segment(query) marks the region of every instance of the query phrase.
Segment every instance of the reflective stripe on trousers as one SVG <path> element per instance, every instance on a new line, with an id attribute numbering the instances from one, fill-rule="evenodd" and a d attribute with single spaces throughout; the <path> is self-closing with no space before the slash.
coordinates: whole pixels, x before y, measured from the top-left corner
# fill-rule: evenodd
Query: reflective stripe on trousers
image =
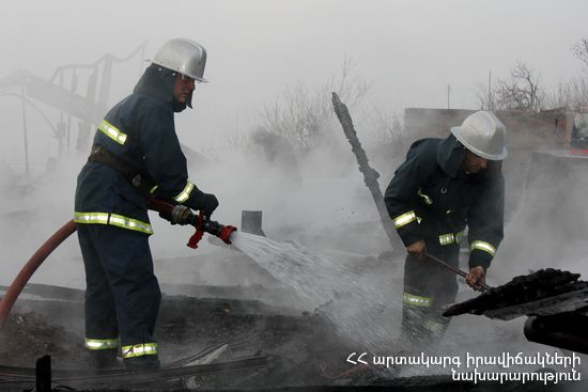
<path id="1" fill-rule="evenodd" d="M 86 338 L 85 343 L 85 347 L 90 350 L 101 350 L 118 348 L 120 343 L 118 338 L 114 339 L 96 339 Z"/>
<path id="2" fill-rule="evenodd" d="M 157 343 L 142 343 L 144 344 L 139 344 L 124 346 L 122 348 L 122 355 L 123 359 L 127 359 L 149 355 L 158 355 L 158 347 Z"/>
<path id="3" fill-rule="evenodd" d="M 99 224 L 110 225 L 147 234 L 153 234 L 152 226 L 148 223 L 120 215 L 101 212 L 74 212 L 74 222 L 82 224 Z"/>
<path id="4" fill-rule="evenodd" d="M 403 302 L 406 304 L 421 307 L 431 307 L 432 303 L 432 299 L 431 298 L 418 296 L 405 292 L 404 291 L 403 298 Z"/>

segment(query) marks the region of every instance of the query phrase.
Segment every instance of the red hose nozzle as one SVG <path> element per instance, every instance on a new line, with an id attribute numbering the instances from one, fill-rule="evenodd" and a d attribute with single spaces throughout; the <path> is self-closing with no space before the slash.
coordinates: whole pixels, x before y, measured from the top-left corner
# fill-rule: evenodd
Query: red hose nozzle
<path id="1" fill-rule="evenodd" d="M 203 231 L 204 231 L 217 237 L 227 244 L 231 244 L 230 237 L 233 232 L 237 230 L 236 227 L 229 225 L 223 225 L 215 221 L 204 221 L 203 226 Z"/>
<path id="2" fill-rule="evenodd" d="M 227 244 L 231 244 L 230 238 L 233 232 L 234 232 L 238 229 L 236 227 L 229 225 L 227 225 L 222 228 L 220 234 L 217 236 Z"/>

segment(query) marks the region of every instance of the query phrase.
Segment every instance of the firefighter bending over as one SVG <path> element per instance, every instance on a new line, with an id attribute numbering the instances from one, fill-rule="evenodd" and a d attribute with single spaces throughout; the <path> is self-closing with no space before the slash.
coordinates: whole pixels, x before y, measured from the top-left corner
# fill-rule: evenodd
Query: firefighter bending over
<path id="1" fill-rule="evenodd" d="M 385 201 L 388 212 L 408 252 L 405 263 L 402 324 L 400 340 L 409 344 L 414 348 L 433 348 L 443 335 L 449 325 L 449 319 L 442 317 L 442 306 L 455 301 L 458 289 L 455 274 L 424 256 L 427 252 L 442 259 L 458 268 L 460 245 L 467 223 L 469 248 L 469 272 L 466 278 L 467 284 L 476 290 L 480 289 L 479 283 L 484 282 L 487 270 L 503 237 L 504 205 L 504 180 L 501 170 L 501 162 L 507 155 L 505 126 L 492 112 L 479 111 L 466 118 L 461 126 L 451 127 L 451 134 L 445 139 L 429 138 L 415 141 L 408 151 L 405 162 L 397 169 L 385 193 Z"/>
<path id="2" fill-rule="evenodd" d="M 115 364 L 119 348 L 126 369 L 134 372 L 159 368 L 158 345 L 153 336 L 161 295 L 148 242 L 149 236 L 153 233 L 146 207 L 147 200 L 153 196 L 202 211 L 208 216 L 218 207 L 217 198 L 212 194 L 204 193 L 188 180 L 187 165 L 174 127 L 174 113 L 191 106 L 191 101 L 196 82 L 206 82 L 203 76 L 206 60 L 206 50 L 200 45 L 187 39 L 172 39 L 162 46 L 130 95 L 113 107 L 100 124 L 95 136 L 91 154 L 78 177 L 75 201 L 75 219 L 78 229 L 78 236 L 85 267 L 87 285 L 85 306 L 86 322 L 86 336 L 85 345 L 97 367 L 109 367 Z"/>

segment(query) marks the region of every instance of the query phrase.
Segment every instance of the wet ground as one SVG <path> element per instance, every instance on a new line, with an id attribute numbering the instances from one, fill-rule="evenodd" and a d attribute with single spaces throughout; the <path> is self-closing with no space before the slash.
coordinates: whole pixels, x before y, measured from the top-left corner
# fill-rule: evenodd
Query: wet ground
<path id="1" fill-rule="evenodd" d="M 156 334 L 161 346 L 163 363 L 168 363 L 191 356 L 219 343 L 228 342 L 228 348 L 217 359 L 222 361 L 260 355 L 268 355 L 268 365 L 261 368 L 214 376 L 199 377 L 186 384 L 186 380 L 158 383 L 149 386 L 148 390 L 189 390 L 188 386 L 200 390 L 278 390 L 283 391 L 334 390 L 455 391 L 553 391 L 578 392 L 586 390 L 583 381 L 552 384 L 509 382 L 504 383 L 455 381 L 446 371 L 438 374 L 423 371 L 424 366 L 402 369 L 398 374 L 375 372 L 346 362 L 347 356 L 360 348 L 346 336 L 339 336 L 337 327 L 318 313 L 300 311 L 295 309 L 270 305 L 256 299 L 200 298 L 173 295 L 164 297 Z M 87 367 L 83 343 L 82 291 L 46 286 L 33 286 L 33 290 L 24 295 L 0 332 L 0 365 L 33 367 L 38 357 L 51 354 L 53 369 L 82 369 Z M 523 338 L 514 331 L 496 331 L 497 324 L 489 323 L 487 319 L 477 317 L 478 322 L 476 330 L 462 325 L 459 318 L 455 320 L 440 350 L 447 356 L 458 355 L 467 349 L 472 354 L 490 355 L 492 346 L 497 346 L 497 333 L 506 341 L 519 341 L 510 347 L 514 352 L 528 350 Z M 119 390 L 101 383 L 87 385 L 85 390 Z M 461 336 L 462 342 L 454 340 L 456 332 Z M 245 288 L 234 288 L 243 295 Z"/>
<path id="2" fill-rule="evenodd" d="M 344 361 L 351 349 L 346 342 L 335 333 L 336 328 L 319 315 L 266 305 L 260 301 L 210 298 L 204 299 L 176 296 L 168 296 L 163 299 L 156 334 L 160 345 L 162 362 L 166 364 L 192 356 L 211 346 L 226 342 L 229 346 L 218 359 L 224 361 L 263 355 L 268 356 L 268 366 L 256 370 L 220 376 L 203 377 L 199 382 L 201 386 L 213 389 L 224 388 L 255 389 L 263 387 L 281 387 L 305 385 L 327 385 L 335 383 L 336 375 L 352 367 Z M 86 353 L 83 347 L 83 308 L 79 292 L 67 289 L 64 293 L 58 289 L 59 297 L 73 295 L 71 299 L 49 299 L 38 294 L 33 298 L 21 299 L 0 332 L 0 365 L 34 367 L 36 360 L 45 355 L 50 355 L 53 369 L 88 369 Z M 158 386 L 165 390 L 179 386 L 164 384 Z M 47 294 L 47 287 L 41 287 L 41 294 Z M 355 383 L 359 382 L 360 376 L 355 376 Z"/>
<path id="3" fill-rule="evenodd" d="M 215 376 L 204 376 L 195 381 L 199 390 L 350 390 L 441 391 L 553 391 L 578 392 L 588 390 L 588 386 L 580 382 L 549 384 L 510 382 L 485 382 L 475 383 L 452 380 L 449 370 L 431 371 L 423 366 L 414 366 L 388 372 L 378 372 L 354 366 L 346 361 L 350 353 L 366 350 L 361 334 L 382 330 L 393 337 L 397 332 L 402 283 L 402 258 L 384 257 L 363 258 L 349 271 L 358 276 L 390 276 L 392 280 L 384 282 L 387 291 L 372 298 L 383 298 L 376 308 L 382 309 L 377 318 L 363 318 L 356 333 L 341 333 L 341 328 L 322 312 L 302 303 L 291 288 L 281 286 L 264 274 L 252 275 L 255 265 L 238 254 L 223 250 L 197 260 L 203 266 L 195 276 L 195 258 L 160 261 L 158 275 L 163 283 L 169 277 L 186 279 L 181 285 L 161 286 L 165 293 L 156 332 L 164 365 L 191 356 L 219 343 L 228 342 L 228 347 L 218 359 L 223 361 L 257 355 L 267 355 L 269 365 L 258 369 Z M 52 286 L 31 285 L 19 299 L 18 305 L 0 332 L 0 365 L 33 367 L 38 357 L 51 354 L 53 369 L 79 369 L 87 367 L 83 342 L 83 291 Z M 436 353 L 448 357 L 463 357 L 467 354 L 490 357 L 507 352 L 531 355 L 537 352 L 553 353 L 556 349 L 527 342 L 524 337 L 522 327 L 525 320 L 495 321 L 482 316 L 465 315 L 453 318 L 445 338 Z M 344 312 L 348 303 L 362 303 L 361 299 L 343 296 L 338 304 L 325 303 L 323 307 L 335 312 Z M 175 382 L 152 385 L 152 390 L 187 390 L 187 385 Z M 218 270 L 232 272 L 223 277 L 223 286 L 207 285 Z M 51 270 L 57 272 L 74 268 L 66 261 L 52 260 Z M 476 295 L 461 283 L 458 301 L 464 301 Z M 380 345 L 378 354 L 395 355 L 395 345 Z M 101 385 L 89 385 L 86 390 L 117 390 Z M 345 254 L 339 253 L 336 260 L 343 260 Z"/>

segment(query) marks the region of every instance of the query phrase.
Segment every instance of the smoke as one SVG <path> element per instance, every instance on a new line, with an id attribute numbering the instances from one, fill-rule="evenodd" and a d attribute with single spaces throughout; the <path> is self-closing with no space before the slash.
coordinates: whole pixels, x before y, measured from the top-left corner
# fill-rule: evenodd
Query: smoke
<path id="1" fill-rule="evenodd" d="M 506 227 L 506 235 L 497 257 L 500 261 L 501 278 L 515 274 L 525 274 L 529 271 L 548 267 L 565 269 L 585 275 L 588 271 L 585 261 L 588 243 L 585 234 L 588 224 L 588 219 L 585 206 L 585 193 L 588 188 L 588 180 L 585 174 L 588 161 L 585 157 L 572 155 L 566 150 L 551 150 L 534 152 L 529 160 L 526 178 L 519 178 L 524 184 L 523 191 L 518 194 L 518 209 L 514 211 Z"/>
<path id="2" fill-rule="evenodd" d="M 3 206 L 1 214 L 0 237 L 1 246 L 3 251 L 1 256 L 3 265 L 2 284 L 8 284 L 32 255 L 55 231 L 73 217 L 73 197 L 75 189 L 76 167 L 81 167 L 79 159 L 64 159 L 42 171 L 31 171 L 30 176 L 16 175 L 11 171 L 1 176 Z M 81 268 L 76 268 L 74 255 L 78 252 L 75 234 L 63 244 L 35 274 L 32 281 L 65 285 L 70 285 L 74 280 L 76 287 L 83 286 L 82 272 Z"/>

